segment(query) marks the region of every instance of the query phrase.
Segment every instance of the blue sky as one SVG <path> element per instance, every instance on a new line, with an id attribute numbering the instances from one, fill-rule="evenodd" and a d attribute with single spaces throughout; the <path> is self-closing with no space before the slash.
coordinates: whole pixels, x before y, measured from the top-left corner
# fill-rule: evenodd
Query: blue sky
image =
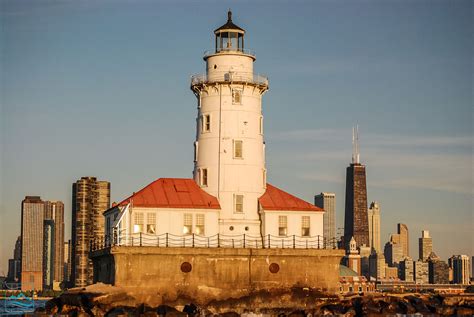
<path id="1" fill-rule="evenodd" d="M 7 259 L 11 257 L 15 240 L 20 233 L 21 200 L 27 195 L 39 195 L 44 199 L 65 201 L 66 237 L 70 236 L 71 184 L 82 176 L 96 176 L 112 183 L 112 199 L 117 201 L 160 177 L 191 177 L 196 101 L 189 87 L 190 75 L 204 72 L 203 52 L 213 46 L 213 30 L 225 22 L 227 9 L 232 8 L 235 23 L 247 30 L 245 46 L 257 52 L 256 72 L 269 75 L 270 88 L 263 100 L 268 176 L 271 183 L 309 201 L 320 191 L 336 192 L 338 227 L 343 225 L 345 169 L 351 158 L 351 129 L 354 124 L 359 124 L 361 159 L 367 166 L 368 199 L 380 201 L 382 216 L 382 240 L 384 244 L 399 222 L 407 223 L 410 233 L 410 255 L 418 258 L 417 241 L 422 229 L 430 230 L 436 253 L 445 259 L 453 254 L 473 254 L 473 161 L 472 2 L 468 1 L 215 1 L 193 2 L 108 0 L 102 1 L 13 1 L 1 0 L 1 17 L 0 202 L 1 229 L 0 274 L 7 271 Z"/>

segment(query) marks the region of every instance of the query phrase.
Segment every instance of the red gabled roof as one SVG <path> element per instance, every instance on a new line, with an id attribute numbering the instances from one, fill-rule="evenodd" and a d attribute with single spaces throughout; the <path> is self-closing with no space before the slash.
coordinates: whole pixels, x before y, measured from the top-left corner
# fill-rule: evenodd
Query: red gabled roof
<path id="1" fill-rule="evenodd" d="M 132 198 L 132 207 L 150 207 L 173 208 L 208 209 L 220 209 L 220 205 L 217 198 L 207 193 L 198 186 L 193 179 L 167 178 L 160 178 L 145 187 L 119 203 L 118 205 L 121 206 L 127 205 Z"/>
<path id="2" fill-rule="evenodd" d="M 300 211 L 307 211 L 324 212 L 324 210 L 303 200 L 284 191 L 272 185 L 267 183 L 266 192 L 259 199 L 260 204 L 264 210 L 277 210 Z"/>

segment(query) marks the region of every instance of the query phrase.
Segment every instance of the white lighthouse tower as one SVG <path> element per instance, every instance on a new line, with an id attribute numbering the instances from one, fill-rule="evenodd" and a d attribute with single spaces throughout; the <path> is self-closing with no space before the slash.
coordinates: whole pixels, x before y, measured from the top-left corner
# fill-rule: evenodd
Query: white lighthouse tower
<path id="1" fill-rule="evenodd" d="M 261 235 L 258 199 L 266 192 L 265 148 L 263 130 L 262 96 L 268 89 L 268 78 L 253 73 L 253 64 L 256 58 L 252 52 L 244 48 L 244 40 L 245 30 L 232 23 L 232 14 L 229 10 L 227 23 L 215 30 L 215 49 L 205 53 L 206 73 L 192 77 L 191 88 L 198 100 L 198 109 L 193 177 L 197 184 L 208 193 L 218 198 L 221 208 L 219 219 L 219 232 L 227 234 L 242 234 Z"/>

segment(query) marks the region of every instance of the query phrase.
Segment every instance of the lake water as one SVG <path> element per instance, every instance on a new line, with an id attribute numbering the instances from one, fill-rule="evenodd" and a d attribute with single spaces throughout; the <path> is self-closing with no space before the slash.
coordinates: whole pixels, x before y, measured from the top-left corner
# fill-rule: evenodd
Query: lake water
<path id="1" fill-rule="evenodd" d="M 46 300 L 30 300 L 26 299 L 22 300 L 4 299 L 0 299 L 0 316 L 22 316 L 28 313 L 33 313 L 36 308 L 40 307 L 44 307 Z"/>

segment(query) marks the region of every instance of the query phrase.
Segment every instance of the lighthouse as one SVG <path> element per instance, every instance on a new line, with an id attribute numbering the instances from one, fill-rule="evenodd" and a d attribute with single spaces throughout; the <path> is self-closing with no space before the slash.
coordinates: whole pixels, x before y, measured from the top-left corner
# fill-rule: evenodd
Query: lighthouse
<path id="1" fill-rule="evenodd" d="M 219 219 L 219 231 L 223 233 L 260 235 L 260 221 L 258 211 L 258 200 L 266 191 L 265 146 L 263 128 L 262 97 L 268 89 L 268 79 L 264 76 L 255 74 L 253 67 L 256 58 L 253 52 L 245 48 L 245 30 L 233 23 L 231 10 L 229 11 L 227 22 L 215 30 L 215 48 L 204 53 L 207 73 L 193 76 L 191 82 L 191 88 L 197 98 L 196 134 L 193 179 L 205 191 L 218 199 L 222 208 Z"/>
<path id="2" fill-rule="evenodd" d="M 330 245 L 330 241 L 323 241 L 323 210 L 268 183 L 265 159 L 264 124 L 262 109 L 262 98 L 269 88 L 267 77 L 255 73 L 253 67 L 256 58 L 253 52 L 244 47 L 245 30 L 235 24 L 229 10 L 226 23 L 214 31 L 215 40 L 213 49 L 204 53 L 206 73 L 192 76 L 190 87 L 197 99 L 196 136 L 194 144 L 194 166 L 192 178 L 160 178 L 142 188 L 104 212 L 106 219 L 106 236 L 121 245 L 150 244 L 161 246 L 196 246 L 217 247 L 228 246 L 255 247 L 278 248 L 319 248 Z"/>

